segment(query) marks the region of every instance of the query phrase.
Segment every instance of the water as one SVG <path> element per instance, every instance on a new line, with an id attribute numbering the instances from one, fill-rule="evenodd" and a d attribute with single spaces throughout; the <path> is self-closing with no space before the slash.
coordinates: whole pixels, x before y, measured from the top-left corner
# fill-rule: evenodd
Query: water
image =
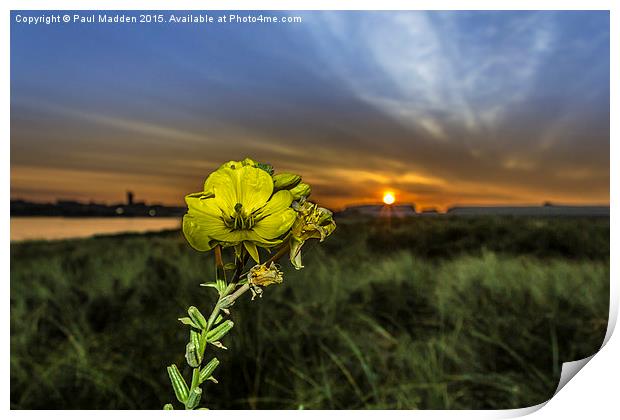
<path id="1" fill-rule="evenodd" d="M 136 232 L 136 233 L 180 228 L 181 218 L 75 218 L 53 217 L 10 217 L 10 237 L 11 241 L 43 239 L 47 240 L 90 237 L 97 234 L 115 234 L 129 232 Z"/>

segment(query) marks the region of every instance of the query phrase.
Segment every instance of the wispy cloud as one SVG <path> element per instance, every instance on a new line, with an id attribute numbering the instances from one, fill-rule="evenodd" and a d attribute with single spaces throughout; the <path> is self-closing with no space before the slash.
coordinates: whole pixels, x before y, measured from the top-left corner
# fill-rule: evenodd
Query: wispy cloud
<path id="1" fill-rule="evenodd" d="M 316 33 L 334 73 L 361 99 L 376 106 L 411 128 L 420 129 L 432 138 L 449 139 L 453 132 L 479 134 L 481 130 L 496 128 L 510 106 L 525 99 L 533 88 L 537 72 L 556 41 L 554 22 L 549 14 L 532 14 L 508 20 L 497 14 L 497 22 L 478 22 L 480 26 L 459 24 L 464 18 L 458 14 L 425 12 L 365 14 L 353 19 L 337 12 L 325 12 L 324 23 Z"/>

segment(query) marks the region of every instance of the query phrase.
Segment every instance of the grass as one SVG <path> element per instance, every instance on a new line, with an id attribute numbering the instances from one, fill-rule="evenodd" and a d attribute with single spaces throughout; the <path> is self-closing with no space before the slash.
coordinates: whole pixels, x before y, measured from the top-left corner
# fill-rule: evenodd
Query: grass
<path id="1" fill-rule="evenodd" d="M 518 408 L 548 400 L 557 386 L 562 362 L 587 357 L 600 347 L 606 330 L 609 296 L 609 219 L 420 218 L 393 224 L 391 231 L 374 222 L 343 223 L 322 246 L 309 246 L 304 256 L 305 270 L 285 269 L 285 284 L 267 287 L 261 300 L 240 299 L 233 308 L 234 329 L 224 340 L 230 351 L 215 350 L 222 363 L 215 374 L 220 383 L 206 385 L 203 403 L 211 409 L 299 408 L 314 409 L 374 408 L 419 409 Z M 11 243 L 11 408 L 156 409 L 175 400 L 164 367 L 173 362 L 185 367 L 183 355 L 187 332 L 177 320 L 191 303 L 206 310 L 213 304 L 213 291 L 197 285 L 213 278 L 213 259 L 190 249 L 178 231 L 157 234 L 116 236 L 52 242 Z"/>

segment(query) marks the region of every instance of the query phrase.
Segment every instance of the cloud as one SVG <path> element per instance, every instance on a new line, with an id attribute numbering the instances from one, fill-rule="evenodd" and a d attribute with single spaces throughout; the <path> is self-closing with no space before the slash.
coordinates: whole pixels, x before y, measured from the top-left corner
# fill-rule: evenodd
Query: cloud
<path id="1" fill-rule="evenodd" d="M 204 38 L 200 29 L 174 32 L 153 28 L 153 34 L 175 52 L 165 55 L 176 60 L 163 60 L 138 32 L 126 33 L 127 42 L 112 51 L 106 49 L 108 32 L 85 32 L 80 40 L 93 46 L 88 64 L 99 69 L 114 56 L 125 60 L 115 74 L 104 71 L 73 73 L 70 79 L 57 58 L 35 52 L 61 44 L 55 36 L 18 40 L 24 55 L 12 60 L 11 159 L 22 175 L 11 180 L 15 191 L 32 194 L 36 178 L 24 176 L 27 167 L 39 176 L 58 176 L 58 184 L 44 183 L 50 192 L 71 188 L 83 195 L 110 196 L 112 190 L 132 184 L 171 204 L 184 194 L 199 188 L 207 173 L 223 161 L 248 156 L 274 164 L 279 170 L 297 172 L 314 185 L 314 198 L 336 208 L 353 201 L 376 201 L 384 188 L 395 188 L 402 199 L 443 206 L 453 201 L 541 202 L 547 200 L 608 201 L 609 197 L 609 33 L 604 12 L 306 12 L 303 25 L 234 30 L 213 26 Z M 76 180 L 96 180 L 95 173 L 115 174 L 114 179 L 102 177 L 93 191 Z M 68 57 L 80 45 L 66 41 L 61 52 Z M 41 78 L 31 77 L 42 65 L 47 70 Z M 121 86 L 119 90 L 119 70 L 128 70 Z M 73 177 L 62 187 L 62 177 Z M 74 29 L 63 27 L 65 37 Z M 161 184 L 160 194 L 152 184 Z"/>
<path id="2" fill-rule="evenodd" d="M 356 15 L 355 19 L 339 12 L 326 12 L 316 35 L 334 74 L 350 87 L 357 97 L 377 107 L 412 129 L 421 129 L 429 134 L 431 138 L 445 139 L 453 136 L 454 132 L 479 134 L 481 130 L 495 127 L 510 106 L 525 99 L 533 87 L 539 69 L 556 41 L 556 33 L 552 16 L 548 14 L 524 14 L 514 19 L 504 19 L 502 15 L 465 25 L 460 22 L 469 18 L 458 13 L 415 12 L 405 13 L 379 13 Z"/>

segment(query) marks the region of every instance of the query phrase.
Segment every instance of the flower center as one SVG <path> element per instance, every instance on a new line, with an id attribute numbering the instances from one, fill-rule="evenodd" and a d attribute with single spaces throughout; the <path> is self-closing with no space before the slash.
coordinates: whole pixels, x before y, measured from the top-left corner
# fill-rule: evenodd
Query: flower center
<path id="1" fill-rule="evenodd" d="M 224 222 L 227 227 L 233 230 L 250 230 L 254 226 L 255 222 L 253 215 L 246 215 L 243 211 L 243 206 L 241 203 L 237 203 L 234 208 L 234 214 L 228 218 L 225 218 Z"/>

